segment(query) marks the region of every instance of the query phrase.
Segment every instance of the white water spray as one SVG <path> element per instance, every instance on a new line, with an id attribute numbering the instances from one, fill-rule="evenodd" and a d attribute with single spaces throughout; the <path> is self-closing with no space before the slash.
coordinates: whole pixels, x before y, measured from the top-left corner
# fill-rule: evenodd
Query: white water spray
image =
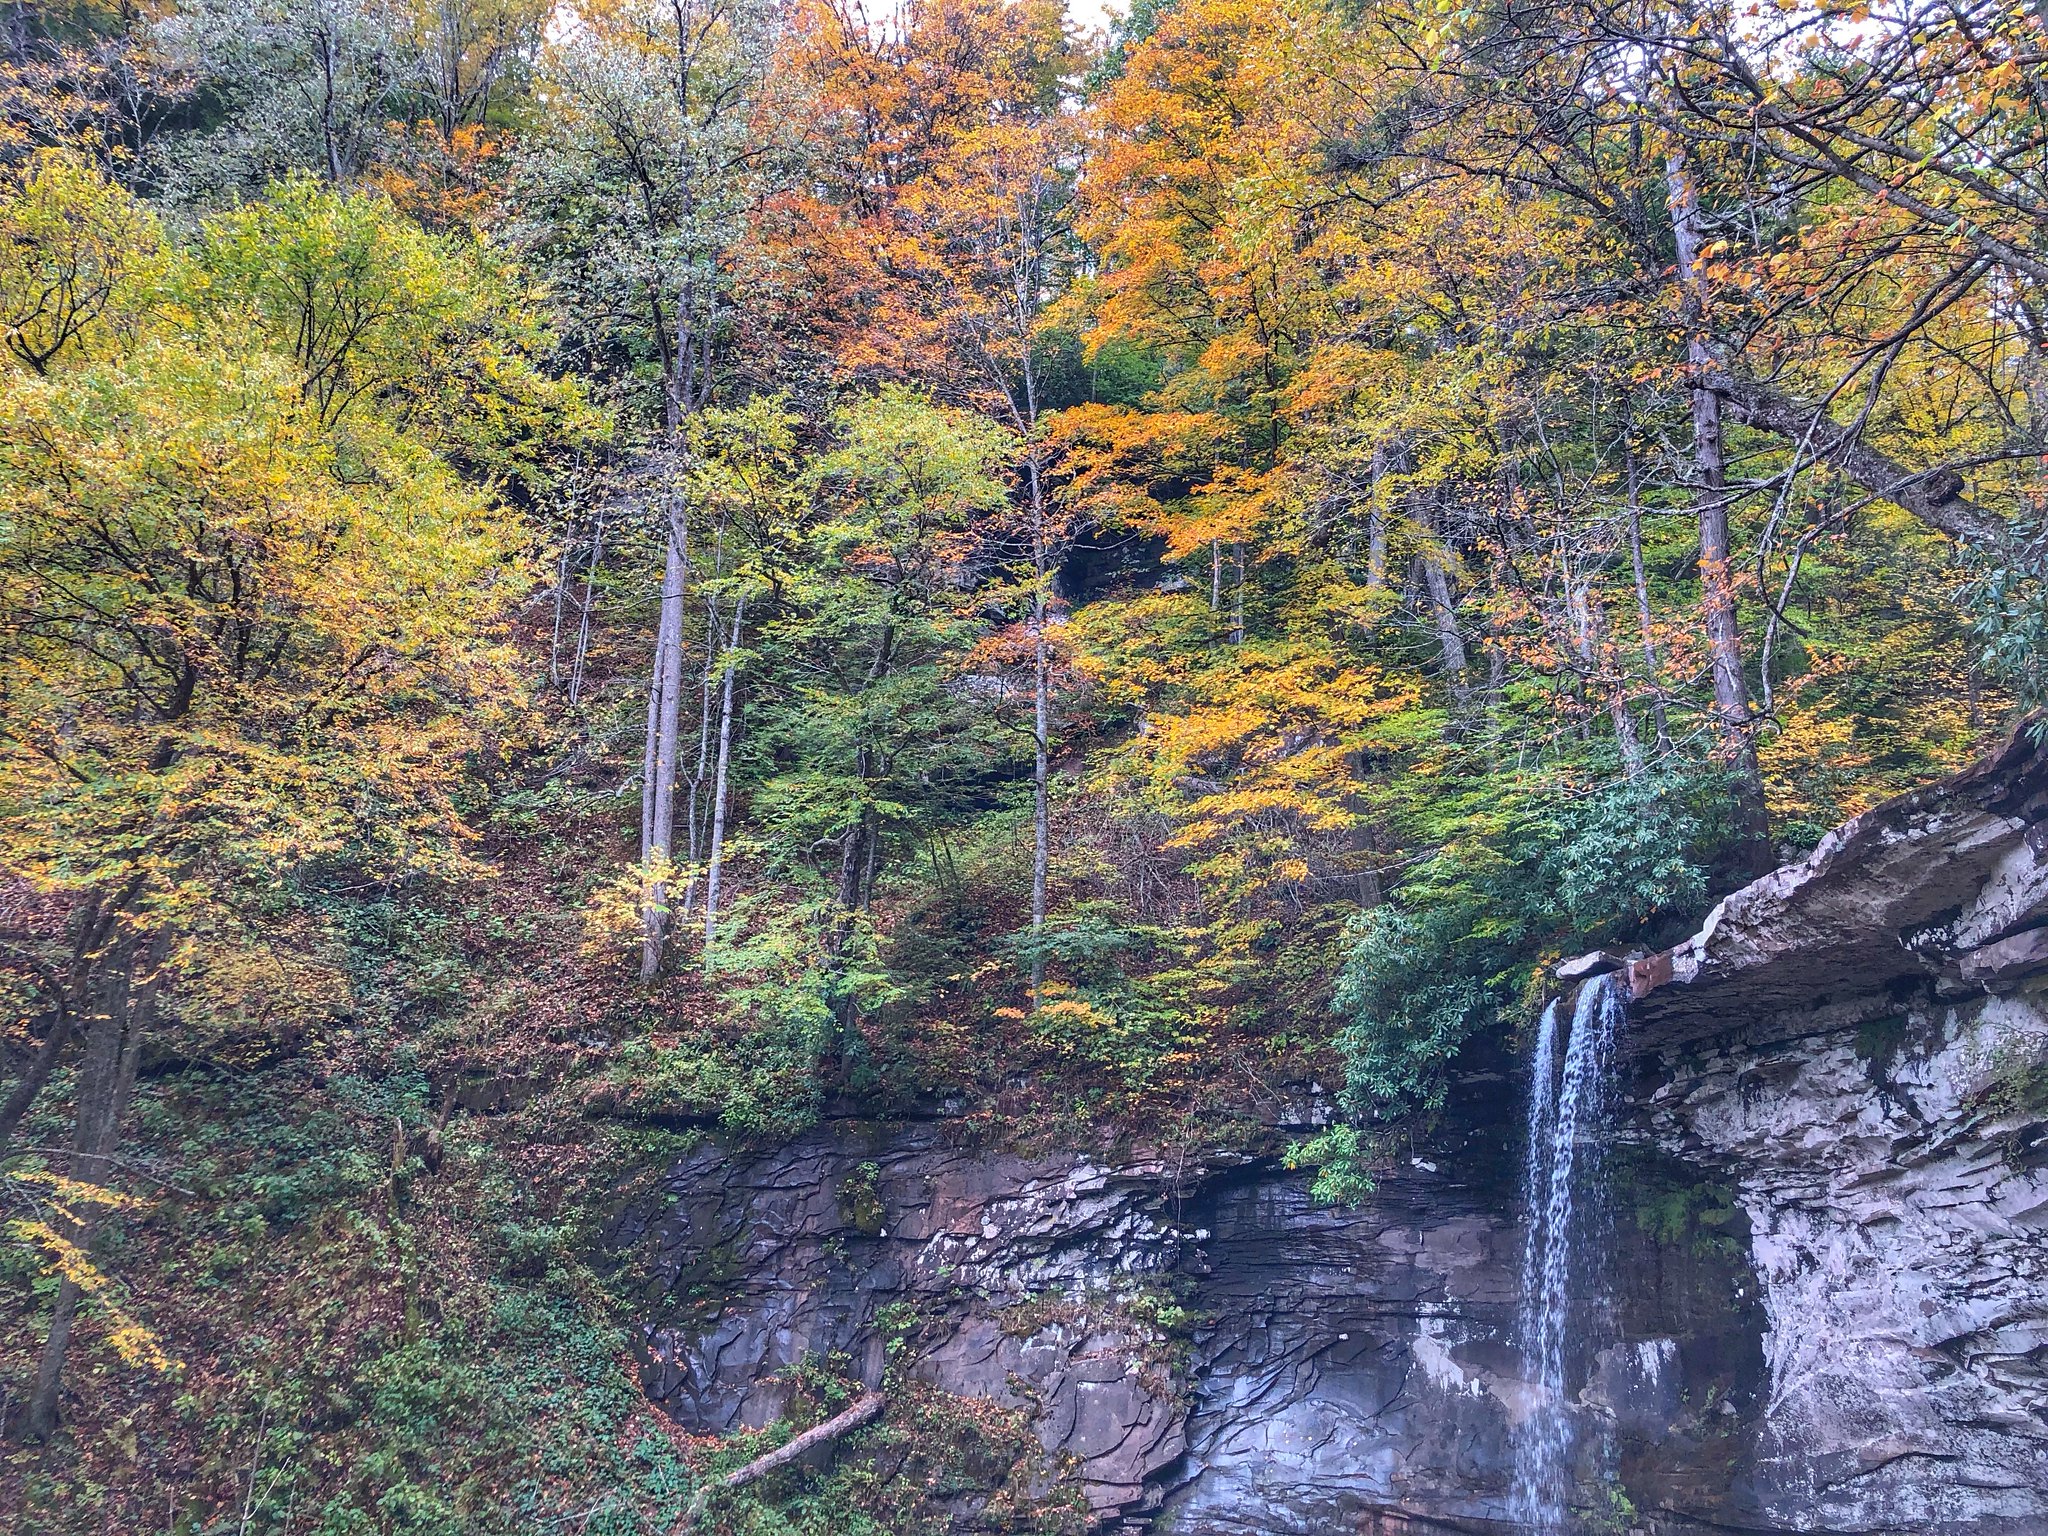
<path id="1" fill-rule="evenodd" d="M 1585 1344 L 1600 1279 L 1593 1240 L 1604 1228 L 1603 1143 L 1606 1138 L 1613 1045 L 1626 1008 L 1613 977 L 1587 981 L 1578 993 L 1560 1075 L 1556 1058 L 1563 1011 L 1555 1002 L 1543 1014 L 1532 1059 L 1525 1178 L 1527 1225 L 1522 1264 L 1518 1332 L 1528 1379 L 1537 1388 L 1537 1402 L 1514 1432 L 1510 1519 L 1534 1536 L 1564 1532 L 1572 1487 L 1574 1424 L 1567 1410 L 1567 1342 Z"/>

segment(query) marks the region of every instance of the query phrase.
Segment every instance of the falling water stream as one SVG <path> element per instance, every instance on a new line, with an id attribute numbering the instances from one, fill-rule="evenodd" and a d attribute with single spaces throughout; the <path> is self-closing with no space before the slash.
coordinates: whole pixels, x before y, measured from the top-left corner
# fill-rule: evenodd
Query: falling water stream
<path id="1" fill-rule="evenodd" d="M 1575 1447 L 1573 1419 L 1568 1412 L 1567 1371 L 1587 1355 L 1597 1327 L 1607 1212 L 1602 1179 L 1615 1035 L 1626 1014 L 1621 992 L 1611 976 L 1588 981 L 1580 989 L 1558 1060 L 1565 1013 L 1553 1002 L 1540 1019 L 1532 1060 L 1525 1176 L 1527 1223 L 1522 1262 L 1518 1335 L 1537 1402 L 1515 1430 L 1510 1517 L 1521 1530 L 1540 1536 L 1566 1531 Z"/>

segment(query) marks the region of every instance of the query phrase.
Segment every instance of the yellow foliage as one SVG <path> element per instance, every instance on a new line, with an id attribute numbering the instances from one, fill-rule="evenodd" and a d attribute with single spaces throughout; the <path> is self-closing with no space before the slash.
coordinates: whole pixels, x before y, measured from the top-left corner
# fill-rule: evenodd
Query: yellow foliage
<path id="1" fill-rule="evenodd" d="M 534 404 L 580 408 L 577 391 L 529 390 L 531 330 L 504 281 L 398 220 L 387 205 L 299 184 L 210 224 L 198 254 L 166 244 L 150 215 L 83 160 L 51 154 L 0 190 L 0 225 L 17 233 L 0 253 L 0 298 L 16 307 L 17 365 L 0 375 L 0 817 L 0 866 L 44 892 L 117 900 L 131 929 L 172 933 L 170 971 L 185 1005 L 224 1028 L 269 1016 L 287 1001 L 306 1024 L 347 1012 L 353 1000 L 316 921 L 293 908 L 292 877 L 310 861 L 344 856 L 375 877 L 474 871 L 452 792 L 480 743 L 524 730 L 504 616 L 527 583 L 519 521 L 434 452 L 459 430 L 444 411 L 484 373 L 496 404 L 461 406 L 474 456 L 512 464 L 533 435 L 513 417 Z M 371 258 L 390 259 L 375 296 L 348 287 Z M 27 314 L 19 294 L 68 293 L 62 313 Z M 453 327 L 465 336 L 457 365 L 442 345 Z"/>
<path id="2" fill-rule="evenodd" d="M 77 1244 L 43 1220 L 17 1217 L 6 1222 L 5 1235 L 42 1252 L 46 1271 L 68 1280 L 107 1315 L 110 1325 L 104 1338 L 124 1363 L 164 1374 L 180 1372 L 184 1366 L 165 1351 L 155 1333 L 136 1319 L 115 1299 L 114 1283 Z"/>
<path id="3" fill-rule="evenodd" d="M 42 1169 L 11 1169 L 7 1176 L 21 1183 L 34 1185 L 48 1190 L 51 1196 L 70 1205 L 83 1204 L 95 1205 L 105 1209 L 132 1210 L 147 1208 L 150 1202 L 126 1193 L 88 1182 L 70 1178 Z"/>

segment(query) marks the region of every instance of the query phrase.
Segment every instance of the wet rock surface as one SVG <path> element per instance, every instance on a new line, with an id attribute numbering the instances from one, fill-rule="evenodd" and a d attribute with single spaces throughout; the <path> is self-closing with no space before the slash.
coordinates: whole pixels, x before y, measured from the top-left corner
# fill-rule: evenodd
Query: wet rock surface
<path id="1" fill-rule="evenodd" d="M 1346 1535 L 1385 1518 L 1436 1521 L 1441 1529 L 1506 1530 L 1510 1425 L 1534 1407 L 1513 1340 L 1519 1242 L 1512 1087 L 1486 1072 L 1466 1082 L 1438 1136 L 1389 1173 L 1366 1204 L 1344 1211 L 1315 1204 L 1304 1179 L 1264 1161 L 1198 1165 L 1146 1155 L 1032 1158 L 949 1145 L 944 1124 L 891 1128 L 843 1121 L 765 1157 L 732 1160 L 710 1146 L 670 1171 L 668 1209 L 631 1220 L 617 1237 L 649 1254 L 666 1313 L 649 1325 L 647 1388 L 687 1429 L 718 1432 L 772 1421 L 790 1402 L 789 1369 L 808 1356 L 842 1355 L 872 1384 L 881 1378 L 892 1308 L 918 1315 L 907 1353 L 914 1379 L 1028 1412 L 1040 1452 L 1033 1486 L 1076 1485 L 1097 1523 L 1205 1536 Z M 1763 1373 L 1752 1279 L 1738 1249 L 1696 1252 L 1688 1236 L 1657 1238 L 1630 1214 L 1616 1228 L 1617 1265 L 1631 1271 L 1578 1411 L 1610 1431 L 1584 1473 L 1591 1485 L 1651 1490 L 1660 1504 L 1722 1500 L 1730 1462 Z"/>
<path id="2" fill-rule="evenodd" d="M 1653 982 L 1636 1006 L 1637 1102 L 1661 1146 L 1686 1159 L 1727 1169 L 1751 1229 L 1750 1250 L 1763 1291 L 1769 1383 L 1744 1505 L 1756 1520 L 1802 1530 L 2048 1533 L 2048 858 L 2048 758 L 2022 734 L 1986 761 L 1942 784 L 1876 808 L 1830 835 L 1813 856 L 1729 897 L 1690 942 L 1633 969 Z"/>
<path id="3" fill-rule="evenodd" d="M 1516 1205 L 1519 1137 L 1509 1084 L 1482 1073 L 1467 1081 L 1440 1136 L 1386 1174 L 1372 1198 L 1353 1211 L 1317 1206 L 1302 1179 L 1265 1177 L 1222 1182 L 1195 1211 L 1212 1238 L 1203 1245 L 1200 1302 L 1211 1318 L 1196 1337 L 1189 1453 L 1167 1502 L 1165 1527 L 1184 1536 L 1316 1535 L 1378 1529 L 1506 1530 L 1513 1424 L 1539 1408 L 1514 1340 L 1521 1234 Z M 1589 1381 L 1574 1411 L 1587 1423 L 1581 1482 L 1601 1491 L 1629 1486 L 1639 1505 L 1713 1508 L 1725 1503 L 1731 1454 L 1745 1443 L 1747 1410 L 1763 1381 L 1753 1283 L 1737 1246 L 1695 1247 L 1691 1233 L 1658 1235 L 1632 1204 L 1613 1225 L 1614 1272 L 1594 1279 L 1608 1322 L 1581 1353 L 1575 1378 Z M 1690 1177 L 1644 1149 L 1629 1162 L 1636 1181 Z"/>
<path id="4" fill-rule="evenodd" d="M 1999 1086 L 2018 1061 L 2048 1061 L 2048 1022 L 2029 1000 L 1995 999 L 1964 1006 L 1925 1003 L 1756 1051 L 1733 1042 L 1672 1061 L 1652 1097 L 1651 1118 L 1670 1145 L 1722 1160 L 1734 1172 L 1764 1302 L 1769 1394 L 1759 1417 L 1747 1507 L 1757 1517 L 1792 1530 L 2040 1533 L 2048 1530 L 2048 1158 L 2039 1111 L 1999 1105 Z"/>

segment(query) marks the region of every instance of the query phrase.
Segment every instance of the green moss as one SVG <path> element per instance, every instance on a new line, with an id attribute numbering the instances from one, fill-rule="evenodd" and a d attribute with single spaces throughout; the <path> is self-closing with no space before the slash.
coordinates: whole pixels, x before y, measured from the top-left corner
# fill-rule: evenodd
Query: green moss
<path id="1" fill-rule="evenodd" d="M 1854 1044 L 1856 1056 L 1865 1063 L 1871 1080 L 1875 1085 L 1884 1086 L 1888 1080 L 1889 1066 L 1905 1042 L 1909 1021 L 1905 1014 L 1894 1014 L 1868 1020 L 1859 1026 Z"/>
<path id="2" fill-rule="evenodd" d="M 1614 1186 L 1618 1208 L 1631 1212 L 1637 1228 L 1659 1246 L 1683 1248 L 1697 1258 L 1739 1259 L 1747 1250 L 1748 1220 L 1738 1203 L 1734 1186 L 1709 1178 L 1701 1178 L 1683 1164 L 1667 1158 L 1637 1153 L 1624 1153 L 1616 1159 Z"/>
<path id="3" fill-rule="evenodd" d="M 886 1210 L 877 1188 L 879 1169 L 875 1162 L 864 1162 L 842 1182 L 839 1191 L 839 1208 L 844 1219 L 856 1231 L 868 1237 L 878 1237 L 884 1229 Z"/>
<path id="4" fill-rule="evenodd" d="M 2048 1057 L 2038 1057 L 2010 1042 L 2003 1042 L 1992 1055 L 1992 1076 L 1972 1097 L 1972 1107 L 1994 1118 L 2048 1114 Z"/>

